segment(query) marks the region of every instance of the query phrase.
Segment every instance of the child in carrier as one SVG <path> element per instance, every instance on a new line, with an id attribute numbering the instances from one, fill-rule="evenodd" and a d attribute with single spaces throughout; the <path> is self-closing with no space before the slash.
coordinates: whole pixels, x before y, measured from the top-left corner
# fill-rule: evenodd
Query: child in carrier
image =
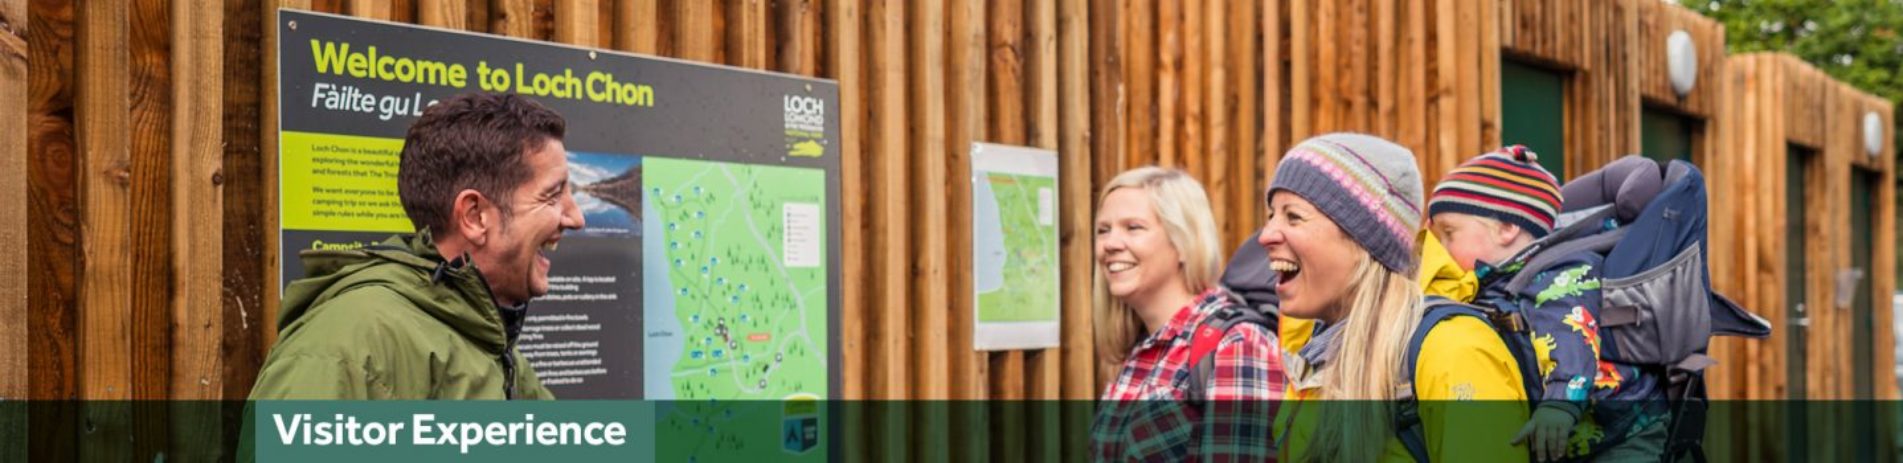
<path id="1" fill-rule="evenodd" d="M 1436 186 L 1428 202 L 1429 226 L 1458 264 L 1477 273 L 1482 290 L 1473 303 L 1522 313 L 1530 321 L 1533 350 L 1538 360 L 1540 391 L 1532 417 L 1512 440 L 1526 443 L 1534 459 L 1545 461 L 1592 457 L 1615 461 L 1634 458 L 1655 459 L 1663 452 L 1667 435 L 1663 420 L 1667 412 L 1660 371 L 1602 360 L 1602 353 L 1617 346 L 1602 344 L 1597 320 L 1601 306 L 1600 275 L 1603 257 L 1590 251 L 1558 257 L 1557 264 L 1546 266 L 1523 291 L 1511 291 L 1508 284 L 1543 247 L 1540 240 L 1553 233 L 1561 205 L 1560 188 L 1554 176 L 1539 166 L 1535 153 L 1518 144 L 1479 156 L 1455 168 Z"/>

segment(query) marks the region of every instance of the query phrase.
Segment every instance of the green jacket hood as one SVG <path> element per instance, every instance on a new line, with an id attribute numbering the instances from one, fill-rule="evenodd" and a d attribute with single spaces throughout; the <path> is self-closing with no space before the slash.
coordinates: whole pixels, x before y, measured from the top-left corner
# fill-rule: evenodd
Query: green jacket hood
<path id="1" fill-rule="evenodd" d="M 467 256 L 446 260 L 439 253 L 429 233 L 425 231 L 412 235 L 397 235 L 375 245 L 355 250 L 306 250 L 299 253 L 307 277 L 291 282 L 284 290 L 278 324 L 280 333 L 301 318 L 309 316 L 326 301 L 350 289 L 367 286 L 382 286 L 409 300 L 418 308 L 491 352 L 499 353 L 508 348 L 510 334 L 484 279 Z"/>

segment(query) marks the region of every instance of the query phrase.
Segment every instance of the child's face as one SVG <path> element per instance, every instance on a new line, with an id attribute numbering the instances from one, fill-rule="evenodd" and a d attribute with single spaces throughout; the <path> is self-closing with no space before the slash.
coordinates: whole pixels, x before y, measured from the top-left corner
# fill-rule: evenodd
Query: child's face
<path id="1" fill-rule="evenodd" d="M 1513 234 L 1506 230 L 1507 225 L 1463 213 L 1444 212 L 1431 216 L 1430 229 L 1455 261 L 1464 270 L 1473 271 L 1477 262 L 1496 263 L 1501 258 L 1512 253 L 1510 247 L 1514 243 Z"/>

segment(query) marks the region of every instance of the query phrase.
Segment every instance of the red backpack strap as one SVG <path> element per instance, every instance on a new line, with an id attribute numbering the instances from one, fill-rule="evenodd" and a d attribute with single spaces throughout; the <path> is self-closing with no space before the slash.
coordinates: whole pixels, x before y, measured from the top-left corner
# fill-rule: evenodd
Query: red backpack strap
<path id="1" fill-rule="evenodd" d="M 1238 324 L 1250 323 L 1260 325 L 1274 333 L 1274 322 L 1260 312 L 1244 307 L 1225 307 L 1216 311 L 1200 322 L 1191 337 L 1187 362 L 1189 372 L 1187 397 L 1192 401 L 1199 401 L 1203 399 L 1214 373 L 1215 354 L 1227 332 Z"/>

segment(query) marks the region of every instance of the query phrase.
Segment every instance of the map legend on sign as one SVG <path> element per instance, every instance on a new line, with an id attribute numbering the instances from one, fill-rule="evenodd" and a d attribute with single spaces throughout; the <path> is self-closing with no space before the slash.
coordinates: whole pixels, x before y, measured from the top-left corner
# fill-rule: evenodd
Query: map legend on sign
<path id="1" fill-rule="evenodd" d="M 824 217 L 819 205 L 807 203 L 785 203 L 783 207 L 783 225 L 785 230 L 783 246 L 784 266 L 796 268 L 809 268 L 821 266 L 824 258 L 821 244 L 824 239 L 821 224 Z"/>

